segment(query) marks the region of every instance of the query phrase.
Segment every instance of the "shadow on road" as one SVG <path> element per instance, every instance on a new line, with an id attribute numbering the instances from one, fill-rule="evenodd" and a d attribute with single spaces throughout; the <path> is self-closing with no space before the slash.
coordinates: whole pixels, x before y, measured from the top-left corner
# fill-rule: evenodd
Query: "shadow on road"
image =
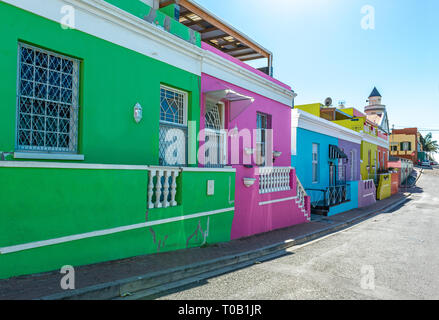
<path id="1" fill-rule="evenodd" d="M 231 270 L 222 273 L 220 269 L 217 274 L 211 276 L 206 278 L 187 285 L 183 286 L 153 295 L 143 300 L 153 300 L 158 299 L 162 297 L 181 292 L 192 289 L 199 288 L 205 285 L 209 284 L 209 280 L 216 277 L 232 273 L 260 264 L 268 262 L 273 261 L 282 257 L 294 255 L 295 253 L 284 250 L 275 257 L 269 258 L 261 258 L 262 262 L 257 259 L 254 260 L 252 265 L 244 266 L 246 267 L 241 267 Z"/>

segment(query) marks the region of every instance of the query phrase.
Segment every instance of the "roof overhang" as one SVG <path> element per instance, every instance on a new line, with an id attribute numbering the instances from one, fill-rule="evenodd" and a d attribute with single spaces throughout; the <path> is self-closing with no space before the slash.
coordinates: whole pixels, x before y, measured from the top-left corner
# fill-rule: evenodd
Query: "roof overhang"
<path id="1" fill-rule="evenodd" d="M 244 61 L 254 60 L 264 58 L 268 58 L 268 69 L 266 73 L 271 75 L 272 57 L 272 53 L 254 41 L 244 34 L 235 29 L 209 11 L 198 4 L 191 0 L 160 0 L 160 8 L 173 4 L 178 4 L 180 7 L 180 17 L 179 22 L 188 27 L 200 33 L 202 41 L 235 58 Z"/>

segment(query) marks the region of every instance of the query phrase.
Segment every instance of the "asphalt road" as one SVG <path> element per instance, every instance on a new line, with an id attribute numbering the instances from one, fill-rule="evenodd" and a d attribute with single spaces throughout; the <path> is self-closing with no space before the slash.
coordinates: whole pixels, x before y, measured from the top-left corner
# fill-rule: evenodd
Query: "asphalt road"
<path id="1" fill-rule="evenodd" d="M 392 212 L 379 215 L 353 227 L 302 246 L 292 248 L 283 257 L 210 279 L 161 297 L 160 299 L 226 300 L 233 299 L 267 300 L 274 299 L 286 300 L 303 299 L 439 299 L 439 169 L 424 171 L 409 202 Z"/>

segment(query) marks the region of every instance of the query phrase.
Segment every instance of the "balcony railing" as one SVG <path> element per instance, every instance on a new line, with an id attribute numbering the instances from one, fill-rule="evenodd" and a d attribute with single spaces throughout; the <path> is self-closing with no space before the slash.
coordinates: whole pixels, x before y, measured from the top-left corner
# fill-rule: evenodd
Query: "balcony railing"
<path id="1" fill-rule="evenodd" d="M 291 190 L 290 175 L 292 168 L 290 167 L 260 167 L 259 170 L 259 193 L 262 194 Z"/>
<path id="2" fill-rule="evenodd" d="M 176 196 L 177 194 L 177 177 L 179 176 L 181 169 L 177 168 L 156 167 L 151 167 L 149 170 L 148 199 L 148 209 L 159 208 L 164 208 L 177 206 Z"/>
<path id="3" fill-rule="evenodd" d="M 341 204 L 345 202 L 350 201 L 350 185 L 346 184 L 345 185 L 331 186 L 324 189 L 306 189 L 306 191 L 311 197 L 311 204 L 312 208 L 329 208 Z"/>

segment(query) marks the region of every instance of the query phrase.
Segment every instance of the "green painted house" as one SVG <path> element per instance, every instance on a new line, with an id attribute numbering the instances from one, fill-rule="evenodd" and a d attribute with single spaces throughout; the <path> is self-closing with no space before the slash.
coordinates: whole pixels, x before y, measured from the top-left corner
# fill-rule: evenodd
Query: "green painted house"
<path id="1" fill-rule="evenodd" d="M 229 240 L 234 212 L 235 170 L 230 168 L 213 169 L 199 169 L 196 155 L 200 113 L 200 82 L 202 53 L 200 35 L 170 17 L 172 9 L 152 10 L 144 1 L 132 0 L 7 0 L 0 2 L 1 39 L 0 48 L 0 70 L 2 75 L 0 89 L 0 278 L 60 269 L 64 265 L 80 265 L 205 245 Z"/>

